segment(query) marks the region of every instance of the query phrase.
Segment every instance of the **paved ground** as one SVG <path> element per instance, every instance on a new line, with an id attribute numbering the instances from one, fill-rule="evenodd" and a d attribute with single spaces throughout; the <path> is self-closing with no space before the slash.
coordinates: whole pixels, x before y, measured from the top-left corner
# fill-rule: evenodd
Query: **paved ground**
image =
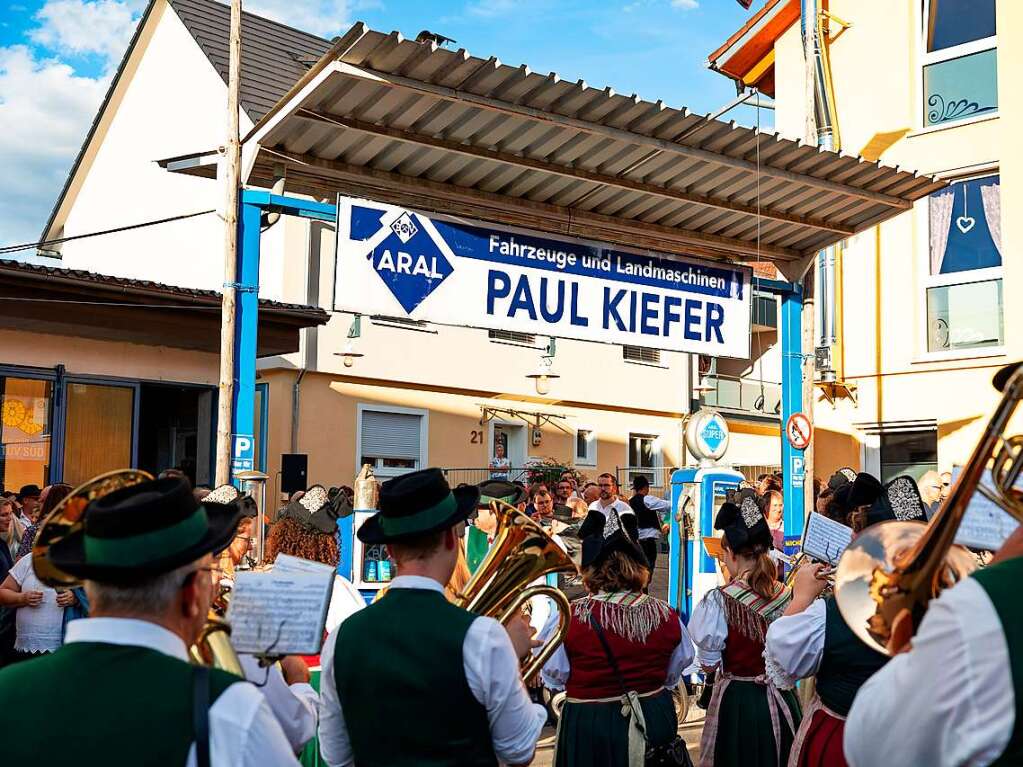
<path id="1" fill-rule="evenodd" d="M 685 739 L 689 747 L 689 751 L 695 764 L 698 758 L 699 742 L 702 732 L 704 712 L 693 705 L 691 700 L 689 712 L 685 723 L 680 726 L 679 732 Z M 546 728 L 541 735 L 533 765 L 537 767 L 548 767 L 553 764 L 553 744 L 555 732 L 553 728 Z M 658 558 L 651 586 L 651 593 L 660 598 L 666 599 L 667 595 L 668 573 L 667 555 L 662 553 Z"/>

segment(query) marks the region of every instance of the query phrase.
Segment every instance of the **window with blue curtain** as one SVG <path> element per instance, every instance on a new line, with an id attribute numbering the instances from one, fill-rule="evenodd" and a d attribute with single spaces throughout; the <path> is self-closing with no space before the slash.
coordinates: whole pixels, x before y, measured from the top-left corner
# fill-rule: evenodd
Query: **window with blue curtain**
<path id="1" fill-rule="evenodd" d="M 1000 269 L 1003 264 L 1001 226 L 1000 177 L 996 174 L 957 182 L 929 197 L 929 277 L 926 292 L 926 305 L 928 328 L 928 352 L 998 347 L 1004 344 L 1002 279 Z"/>

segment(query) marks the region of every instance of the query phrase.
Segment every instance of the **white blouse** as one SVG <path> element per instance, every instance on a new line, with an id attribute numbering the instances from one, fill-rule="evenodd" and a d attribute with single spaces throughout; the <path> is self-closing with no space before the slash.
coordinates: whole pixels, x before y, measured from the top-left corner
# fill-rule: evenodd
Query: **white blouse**
<path id="1" fill-rule="evenodd" d="M 720 664 L 728 633 L 727 623 L 721 596 L 719 590 L 708 591 L 694 609 L 689 624 L 689 632 L 696 647 L 696 661 L 701 667 L 713 668 Z"/>
<path id="2" fill-rule="evenodd" d="M 11 569 L 9 574 L 19 585 L 22 592 L 40 591 L 44 594 L 41 604 L 35 607 L 24 606 L 16 609 L 16 633 L 14 649 L 20 652 L 30 653 L 53 652 L 61 646 L 62 641 L 64 608 L 56 604 L 57 592 L 41 583 L 37 578 L 32 567 L 32 556 L 28 555 L 21 558 Z"/>
<path id="3" fill-rule="evenodd" d="M 778 618 L 768 628 L 764 654 L 766 674 L 773 684 L 780 689 L 789 689 L 795 686 L 796 681 L 817 674 L 824 652 L 826 620 L 826 602 L 822 599 L 816 599 L 804 612 Z"/>
<path id="4" fill-rule="evenodd" d="M 692 663 L 694 656 L 693 642 L 680 617 L 681 639 L 670 657 L 663 687 L 671 689 L 677 686 L 686 668 Z M 545 687 L 552 690 L 564 690 L 570 675 L 570 662 L 563 642 L 544 666 L 541 672 L 541 678 Z M 545 643 L 557 628 L 560 613 L 553 610 L 545 625 L 536 638 Z"/>

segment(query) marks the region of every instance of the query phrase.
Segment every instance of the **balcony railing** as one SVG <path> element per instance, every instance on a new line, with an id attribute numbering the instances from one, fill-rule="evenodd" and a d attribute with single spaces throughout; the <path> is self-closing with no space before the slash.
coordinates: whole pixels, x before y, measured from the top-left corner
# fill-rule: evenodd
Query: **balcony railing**
<path id="1" fill-rule="evenodd" d="M 718 375 L 708 375 L 703 380 L 703 384 L 712 387 L 712 391 L 700 392 L 700 405 L 725 410 L 772 417 L 777 417 L 781 411 L 781 384 L 773 382 L 762 382 L 746 378 Z"/>

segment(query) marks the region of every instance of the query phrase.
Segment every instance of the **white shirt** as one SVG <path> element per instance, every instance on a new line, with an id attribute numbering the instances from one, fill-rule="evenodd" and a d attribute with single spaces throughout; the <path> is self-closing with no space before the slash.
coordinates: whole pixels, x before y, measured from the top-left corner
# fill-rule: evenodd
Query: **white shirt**
<path id="1" fill-rule="evenodd" d="M 288 684 L 279 665 L 274 663 L 267 667 L 261 667 L 256 656 L 243 654 L 239 658 L 247 680 L 253 683 L 262 693 L 282 730 L 287 738 L 293 752 L 298 752 L 316 734 L 318 694 L 309 683 Z"/>
<path id="2" fill-rule="evenodd" d="M 329 633 L 333 631 L 350 615 L 366 606 L 366 602 L 362 595 L 350 581 L 340 575 L 336 575 L 324 628 Z"/>
<path id="3" fill-rule="evenodd" d="M 766 675 L 780 689 L 791 689 L 797 680 L 815 675 L 819 669 L 824 650 L 826 622 L 826 605 L 824 599 L 817 599 L 802 613 L 777 618 L 768 628 L 764 655 Z"/>
<path id="4" fill-rule="evenodd" d="M 926 765 L 930 767 L 984 767 L 999 757 L 1006 748 L 1014 726 L 1015 704 L 1008 646 L 996 611 L 983 587 L 968 577 L 932 601 L 908 652 L 895 656 L 859 690 L 845 724 L 844 751 L 849 767 L 872 767 L 876 765 Z"/>
<path id="5" fill-rule="evenodd" d="M 32 567 L 32 555 L 27 555 L 18 560 L 8 573 L 19 585 L 22 592 L 39 591 L 43 593 L 42 603 L 35 607 L 26 606 L 20 607 L 15 611 L 16 623 L 15 651 L 31 653 L 52 652 L 60 648 L 63 629 L 63 608 L 56 604 L 57 591 L 39 582 Z"/>
<path id="6" fill-rule="evenodd" d="M 473 697 L 486 708 L 494 750 L 498 759 L 508 764 L 524 764 L 532 760 L 537 739 L 547 717 L 544 707 L 531 703 L 521 679 L 518 661 L 505 628 L 494 619 L 480 616 L 471 623 L 462 647 L 464 674 Z M 321 753 L 327 763 L 333 767 L 352 764 L 353 756 L 333 673 L 334 655 L 338 632 L 336 628 L 328 637 L 321 654 L 322 665 L 319 737 Z M 442 585 L 429 578 L 414 576 L 399 576 L 391 582 L 389 589 L 411 588 L 432 590 L 443 594 Z"/>
<path id="7" fill-rule="evenodd" d="M 692 663 L 694 655 L 693 644 L 688 632 L 680 617 L 681 639 L 670 657 L 664 683 L 665 688 L 676 688 L 685 669 Z M 564 690 L 570 675 L 570 662 L 563 643 L 562 643 L 540 671 L 543 682 L 547 688 L 555 690 Z M 555 632 L 559 619 L 559 613 L 553 612 L 537 638 L 545 642 Z"/>
<path id="8" fill-rule="evenodd" d="M 669 511 L 671 507 L 670 502 L 647 493 L 647 495 L 642 496 L 646 508 L 657 513 L 659 517 L 662 512 Z M 659 528 L 655 528 L 639 527 L 638 536 L 639 540 L 656 539 L 660 538 L 661 532 Z"/>
<path id="9" fill-rule="evenodd" d="M 298 765 L 298 761 L 263 695 L 250 683 L 235 683 L 228 687 L 209 708 L 211 766 L 216 767 Z M 151 649 L 187 663 L 188 657 L 184 642 L 176 635 L 156 624 L 141 620 L 114 618 L 88 618 L 69 622 L 65 642 L 98 642 Z M 196 763 L 194 743 L 190 749 L 186 767 L 194 767 Z M 154 749 L 159 747 L 157 729 L 154 733 Z"/>

